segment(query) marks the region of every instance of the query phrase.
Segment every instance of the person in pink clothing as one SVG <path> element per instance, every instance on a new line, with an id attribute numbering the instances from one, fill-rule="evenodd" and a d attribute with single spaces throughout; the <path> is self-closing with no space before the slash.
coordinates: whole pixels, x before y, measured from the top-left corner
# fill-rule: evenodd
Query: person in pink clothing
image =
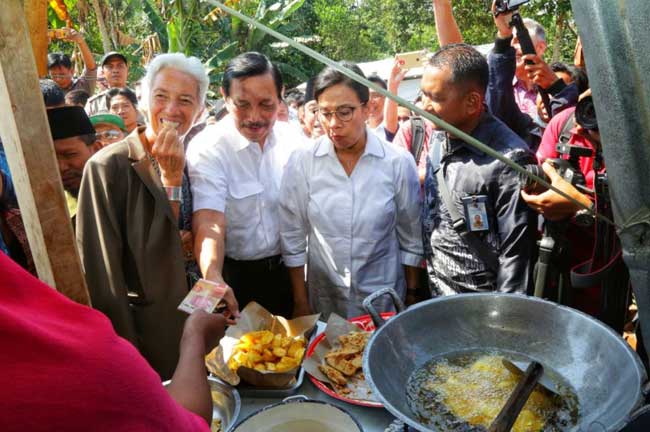
<path id="1" fill-rule="evenodd" d="M 203 358 L 224 334 L 225 318 L 221 315 L 212 315 L 198 310 L 187 319 L 180 345 L 180 359 L 170 387 L 163 388 L 159 377 L 133 345 L 116 334 L 109 320 L 100 312 L 73 302 L 24 271 L 4 254 L 0 253 L 0 342 L 3 347 L 0 352 L 0 428 L 3 432 L 20 431 L 209 431 L 212 411 L 211 396 L 206 377 Z"/>

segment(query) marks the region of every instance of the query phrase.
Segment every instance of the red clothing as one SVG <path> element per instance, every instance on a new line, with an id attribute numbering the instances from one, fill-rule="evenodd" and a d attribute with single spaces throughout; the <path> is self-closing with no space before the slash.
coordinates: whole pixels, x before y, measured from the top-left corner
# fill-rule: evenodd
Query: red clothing
<path id="1" fill-rule="evenodd" d="M 592 257 L 595 239 L 593 227 L 585 228 L 572 224 L 566 232 L 566 236 L 570 246 L 571 256 L 569 266 L 573 267 L 586 261 Z M 536 155 L 540 164 L 548 158 L 557 158 L 559 155 L 556 148 L 561 132 L 568 118 L 574 114 L 575 106 L 564 110 L 554 116 L 549 123 L 545 131 Z M 576 290 L 574 296 L 574 302 L 571 306 L 592 315 L 597 315 L 600 311 L 600 287 L 596 286 L 588 289 Z M 593 189 L 594 185 L 593 157 L 579 158 L 580 170 L 584 176 L 587 188 Z M 594 146 L 588 139 L 576 134 L 575 127 L 571 132 L 570 144 L 589 148 L 594 152 Z"/>
<path id="2" fill-rule="evenodd" d="M 393 141 L 394 144 L 404 148 L 410 153 L 411 152 L 412 136 L 412 122 L 408 120 L 408 122 L 399 127 L 398 131 Z M 429 142 L 431 134 L 433 130 L 433 125 L 428 120 L 424 120 L 425 135 L 421 154 L 419 160 L 415 162 L 419 170 L 426 170 L 426 161 L 429 150 Z"/>
<path id="3" fill-rule="evenodd" d="M 184 409 L 169 396 L 162 386 L 159 377 L 132 345 L 115 333 L 109 320 L 99 312 L 71 301 L 35 278 L 0 253 L 0 371 L 0 430 L 5 431 L 209 431 L 209 426 L 202 418 Z"/>
<path id="4" fill-rule="evenodd" d="M 545 160 L 549 158 L 558 158 L 558 153 L 555 147 L 559 141 L 559 137 L 566 122 L 575 112 L 575 106 L 564 110 L 554 116 L 549 123 L 543 135 L 542 140 L 536 154 L 538 160 L 540 164 Z M 585 178 L 587 188 L 593 189 L 594 182 L 593 157 L 579 159 L 580 169 Z M 590 148 L 594 152 L 594 145 L 586 138 L 576 134 L 575 128 L 571 130 L 571 137 L 568 144 Z"/>

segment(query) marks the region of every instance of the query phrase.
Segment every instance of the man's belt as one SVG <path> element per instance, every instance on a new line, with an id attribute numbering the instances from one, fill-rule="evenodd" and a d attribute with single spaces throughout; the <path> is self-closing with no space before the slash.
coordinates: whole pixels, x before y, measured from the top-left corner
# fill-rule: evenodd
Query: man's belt
<path id="1" fill-rule="evenodd" d="M 224 258 L 224 262 L 233 269 L 243 268 L 264 270 L 273 271 L 281 267 L 283 263 L 282 255 L 277 255 L 273 256 L 255 260 L 237 260 L 227 257 Z"/>

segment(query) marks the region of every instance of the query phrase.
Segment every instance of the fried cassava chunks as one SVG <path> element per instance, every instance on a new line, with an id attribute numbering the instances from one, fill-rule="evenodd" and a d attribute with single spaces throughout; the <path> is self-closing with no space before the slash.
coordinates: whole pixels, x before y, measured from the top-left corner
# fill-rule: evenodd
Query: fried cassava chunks
<path id="1" fill-rule="evenodd" d="M 228 366 L 232 371 L 236 372 L 238 368 L 242 366 L 254 369 L 259 371 L 278 372 L 286 372 L 300 365 L 305 352 L 306 341 L 302 335 L 294 338 L 273 333 L 267 330 L 249 332 L 241 337 L 238 344 L 234 348 L 233 354 L 228 362 Z"/>

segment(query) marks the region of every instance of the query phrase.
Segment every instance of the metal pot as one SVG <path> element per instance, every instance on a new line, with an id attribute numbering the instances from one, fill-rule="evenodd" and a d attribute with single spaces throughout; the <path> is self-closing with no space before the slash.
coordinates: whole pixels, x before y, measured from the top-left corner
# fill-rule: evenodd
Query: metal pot
<path id="1" fill-rule="evenodd" d="M 241 406 L 241 400 L 238 392 L 235 388 L 224 382 L 214 377 L 207 377 L 212 397 L 213 407 L 213 419 L 221 419 L 221 426 L 223 431 L 230 431 L 238 418 Z M 171 380 L 163 382 L 163 386 L 168 386 L 171 382 Z"/>
<path id="2" fill-rule="evenodd" d="M 252 414 L 243 420 L 234 428 L 232 432 L 293 432 L 298 431 L 321 432 L 363 432 L 362 426 L 348 412 L 337 406 L 325 402 L 312 400 L 302 395 L 287 397 L 280 403 L 268 406 Z"/>
<path id="3" fill-rule="evenodd" d="M 574 431 L 618 431 L 629 422 L 643 401 L 642 385 L 647 379 L 646 373 L 637 355 L 618 334 L 602 323 L 576 310 L 536 298 L 519 295 L 491 293 L 485 294 L 467 294 L 437 298 L 416 305 L 406 310 L 393 290 L 381 290 L 367 298 L 364 305 L 378 328 L 368 342 L 363 363 L 364 373 L 377 397 L 391 413 L 409 425 L 421 431 L 431 431 L 420 423 L 407 404 L 405 391 L 407 382 L 412 373 L 434 357 L 449 355 L 470 349 L 506 351 L 536 360 L 558 373 L 576 392 L 580 406 L 580 417 Z M 392 296 L 400 313 L 384 323 L 371 304 L 374 299 L 387 293 Z"/>

